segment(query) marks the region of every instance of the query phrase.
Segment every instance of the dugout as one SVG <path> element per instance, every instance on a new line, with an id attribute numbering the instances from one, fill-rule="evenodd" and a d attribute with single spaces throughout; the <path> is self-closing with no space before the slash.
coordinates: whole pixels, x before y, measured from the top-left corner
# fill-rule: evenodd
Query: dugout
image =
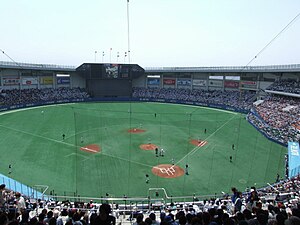
<path id="1" fill-rule="evenodd" d="M 93 97 L 131 97 L 132 93 L 132 80 L 144 76 L 145 72 L 143 68 L 136 64 L 112 64 L 108 63 L 104 64 L 96 63 L 85 63 L 76 68 L 76 72 L 86 80 L 86 87 L 88 92 L 92 94 Z"/>

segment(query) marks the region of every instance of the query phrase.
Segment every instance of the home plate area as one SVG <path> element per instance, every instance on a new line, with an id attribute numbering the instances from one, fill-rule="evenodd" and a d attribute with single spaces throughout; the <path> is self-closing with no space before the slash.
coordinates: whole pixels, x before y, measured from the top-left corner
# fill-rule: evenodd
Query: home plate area
<path id="1" fill-rule="evenodd" d="M 165 178 L 174 178 L 179 177 L 185 174 L 184 169 L 176 165 L 166 164 L 159 164 L 161 165 L 154 166 L 152 169 L 152 173 L 157 176 L 159 176 Z"/>

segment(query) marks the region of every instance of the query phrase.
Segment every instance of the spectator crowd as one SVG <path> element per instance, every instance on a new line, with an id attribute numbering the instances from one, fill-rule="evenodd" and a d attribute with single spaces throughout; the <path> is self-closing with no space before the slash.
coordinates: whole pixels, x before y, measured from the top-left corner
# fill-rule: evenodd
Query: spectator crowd
<path id="1" fill-rule="evenodd" d="M 63 87 L 55 89 L 53 88 L 33 89 L 26 89 L 18 90 L 20 89 L 2 90 L 0 93 L 0 107 L 3 106 L 9 106 L 21 104 L 26 104 L 43 102 L 48 101 L 55 101 L 64 100 L 69 99 L 67 100 L 76 99 L 89 98 L 89 94 L 82 88 L 70 88 Z"/>
<path id="2" fill-rule="evenodd" d="M 248 111 L 251 107 L 253 102 L 253 98 L 255 97 L 255 92 L 251 91 L 244 91 L 212 90 L 190 89 L 158 88 L 147 88 L 140 87 L 136 88 L 133 88 L 133 97 L 140 98 L 164 99 L 169 100 L 189 101 L 210 104 L 214 104 L 227 106 Z"/>
<path id="3" fill-rule="evenodd" d="M 260 131 L 264 133 L 269 137 L 281 143 L 286 145 L 290 141 L 300 141 L 300 131 L 299 127 L 300 121 L 300 98 L 295 98 L 286 96 L 272 95 L 267 95 L 262 103 L 257 105 L 253 107 L 251 111 L 248 115 L 248 120 L 256 126 Z"/>
<path id="4" fill-rule="evenodd" d="M 280 81 L 276 81 L 266 89 L 268 90 L 282 92 L 288 93 L 299 94 L 300 94 L 300 83 L 299 81 L 291 80 L 278 80 Z"/>
<path id="5" fill-rule="evenodd" d="M 138 98 L 159 99 L 198 102 L 213 105 L 220 105 L 232 107 L 243 110 L 250 111 L 247 117 L 249 121 L 268 137 L 284 145 L 287 145 L 288 141 L 300 141 L 300 99 L 298 98 L 280 95 L 267 95 L 261 104 L 254 106 L 253 103 L 255 99 L 255 92 L 247 91 L 230 91 L 214 90 L 184 89 L 162 88 L 146 88 L 140 87 L 133 89 L 133 97 Z M 286 92 L 292 91 L 291 84 L 292 87 L 299 86 L 299 82 L 282 81 L 274 83 L 273 87 L 283 84 L 283 87 L 276 89 Z"/>
<path id="6" fill-rule="evenodd" d="M 68 200 L 59 201 L 51 200 L 31 199 L 18 193 L 6 189 L 4 184 L 0 186 L 0 225 L 16 225 L 20 224 L 41 225 L 112 225 L 124 223 L 138 225 L 247 225 L 300 225 L 300 176 L 291 179 L 283 180 L 264 188 L 258 190 L 254 187 L 241 192 L 233 186 L 231 194 L 224 194 L 223 197 L 200 200 L 195 197 L 193 202 L 172 202 L 167 204 L 163 204 L 158 208 L 154 207 L 151 203 L 145 208 L 133 203 L 127 207 L 113 203 L 97 203 L 92 200 L 85 202 L 72 202 Z"/>

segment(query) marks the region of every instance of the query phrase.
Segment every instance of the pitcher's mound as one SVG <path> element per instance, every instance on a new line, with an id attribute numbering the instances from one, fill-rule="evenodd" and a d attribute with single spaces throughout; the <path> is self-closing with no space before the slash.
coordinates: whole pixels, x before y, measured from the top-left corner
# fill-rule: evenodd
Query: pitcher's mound
<path id="1" fill-rule="evenodd" d="M 80 150 L 91 153 L 97 153 L 101 151 L 101 147 L 99 145 L 95 144 L 89 144 L 91 145 L 84 146 L 80 148 Z"/>
<path id="2" fill-rule="evenodd" d="M 196 146 L 202 147 L 206 145 L 208 142 L 203 140 L 192 139 L 191 141 L 190 139 L 190 143 Z"/>
<path id="3" fill-rule="evenodd" d="M 159 176 L 165 178 L 174 178 L 179 177 L 185 174 L 184 169 L 176 165 L 166 164 L 159 164 L 161 165 L 154 166 L 152 169 L 152 173 L 157 176 Z"/>
<path id="4" fill-rule="evenodd" d="M 153 144 L 141 144 L 140 147 L 140 149 L 145 150 L 154 150 L 159 147 Z"/>
<path id="5" fill-rule="evenodd" d="M 142 133 L 146 131 L 146 130 L 135 128 L 131 129 L 130 129 L 126 132 L 131 133 Z"/>

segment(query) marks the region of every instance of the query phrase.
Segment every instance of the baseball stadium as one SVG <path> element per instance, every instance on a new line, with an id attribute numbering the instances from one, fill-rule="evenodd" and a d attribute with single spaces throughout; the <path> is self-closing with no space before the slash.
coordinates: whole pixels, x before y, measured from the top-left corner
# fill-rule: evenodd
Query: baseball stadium
<path id="1" fill-rule="evenodd" d="M 5 31 L 1 37 L 0 60 L 0 225 L 228 225 L 300 225 L 300 81 L 299 46 L 291 44 L 300 33 L 294 26 L 300 15 L 290 18 L 297 6 L 296 2 L 280 3 L 281 7 L 261 2 L 246 2 L 237 4 L 232 1 L 219 3 L 204 2 L 157 1 L 158 6 L 147 1 L 136 1 L 131 11 L 128 0 L 121 3 L 110 1 L 92 1 L 88 4 L 74 1 L 70 5 L 63 1 L 58 3 L 38 2 L 3 2 L 1 30 Z M 11 16 L 9 9 L 13 9 L 15 18 Z M 288 52 L 291 45 L 295 53 Z"/>
<path id="2" fill-rule="evenodd" d="M 110 197 L 122 198 L 123 196 L 144 198 L 160 196 L 166 198 L 170 196 L 191 199 L 195 197 L 219 196 L 230 191 L 233 186 L 241 190 L 254 186 L 262 188 L 274 183 L 277 179 L 286 177 L 287 142 L 299 140 L 299 131 L 296 125 L 300 121 L 294 121 L 293 127 L 295 132 L 286 133 L 276 127 L 282 126 L 283 121 L 279 121 L 271 132 L 266 128 L 268 122 L 264 104 L 273 98 L 290 99 L 271 89 L 282 82 L 297 82 L 300 67 L 296 65 L 287 65 L 244 68 L 244 72 L 237 74 L 242 68 L 170 68 L 144 69 L 137 65 L 86 63 L 76 68 L 28 64 L 16 64 L 2 61 L 1 66 L 2 93 L 1 124 L 1 149 L 2 161 L 0 168 L 5 183 L 9 182 L 12 189 L 16 187 L 15 182 L 32 188 L 40 186 L 44 187 L 47 195 L 99 198 Z M 288 114 L 297 108 L 298 99 L 291 97 L 292 105 L 282 105 L 281 111 Z M 278 81 L 279 77 L 284 77 L 286 81 Z M 271 98 L 266 101 L 261 98 Z"/>

